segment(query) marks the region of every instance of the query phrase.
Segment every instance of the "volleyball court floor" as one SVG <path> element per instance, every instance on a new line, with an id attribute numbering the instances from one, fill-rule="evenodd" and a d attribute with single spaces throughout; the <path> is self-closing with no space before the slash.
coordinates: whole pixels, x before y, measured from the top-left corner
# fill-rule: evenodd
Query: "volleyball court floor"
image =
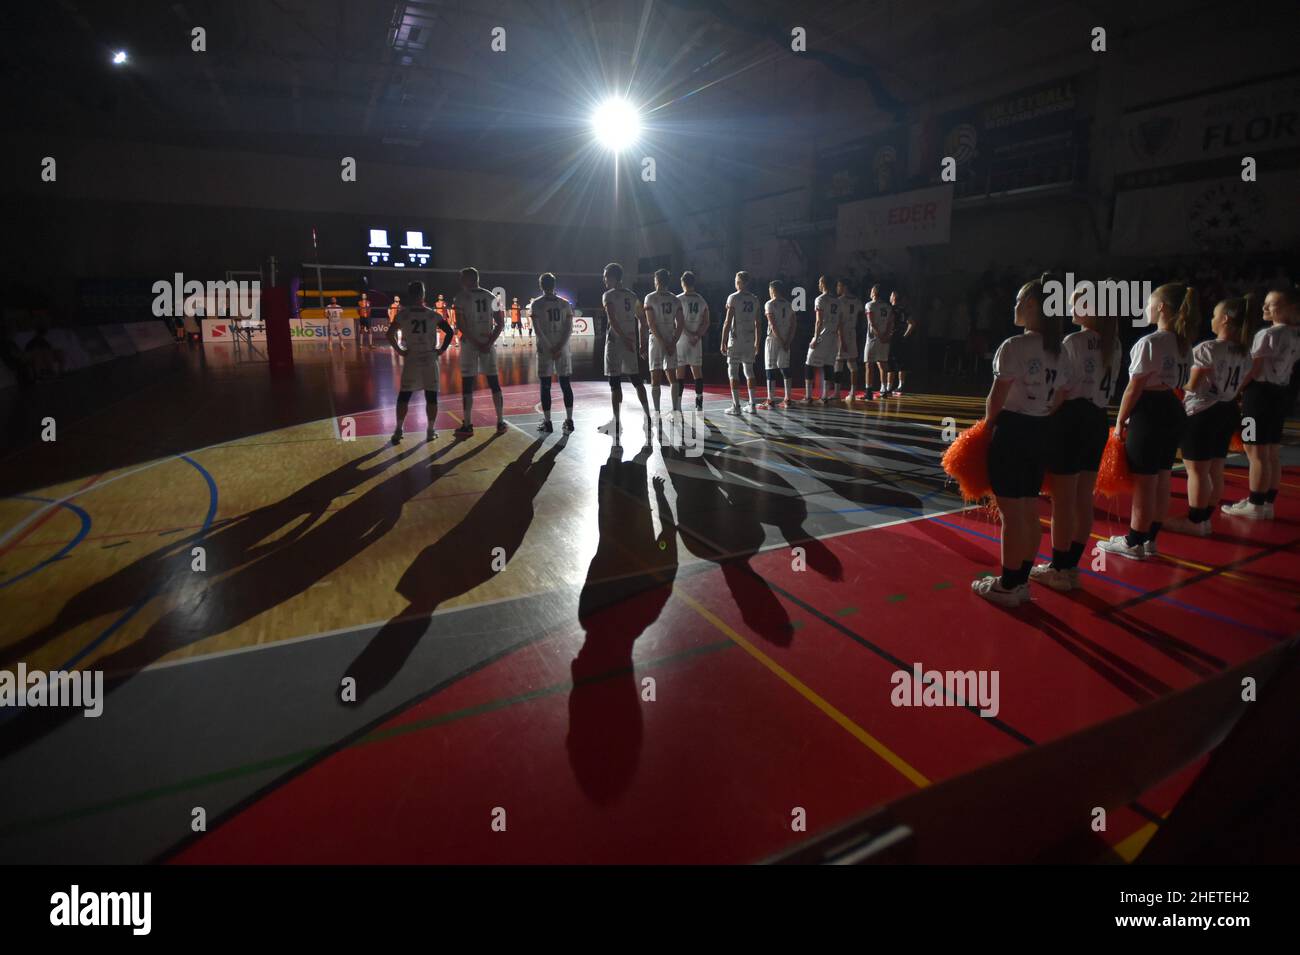
<path id="1" fill-rule="evenodd" d="M 0 484 L 0 668 L 105 670 L 107 695 L 99 719 L 53 710 L 8 711 L 0 725 L 0 859 L 10 862 L 743 862 L 759 860 L 890 800 L 1126 713 L 1267 651 L 1300 630 L 1300 460 L 1291 447 L 1274 523 L 1217 517 L 1211 539 L 1162 534 L 1160 558 L 1137 564 L 1113 556 L 1070 595 L 1035 586 L 1032 606 L 1007 611 L 974 598 L 968 584 L 997 567 L 997 527 L 984 509 L 963 507 L 939 468 L 945 418 L 965 427 L 982 415 L 983 398 L 918 394 L 884 402 L 726 416 L 724 390 L 710 386 L 703 414 L 678 431 L 655 425 L 647 445 L 637 399 L 626 385 L 622 448 L 596 428 L 610 419 L 607 384 L 577 381 L 576 432 L 563 435 L 559 387 L 555 388 L 556 433 L 542 434 L 529 348 L 502 348 L 508 431 L 495 435 L 488 393 L 476 397 L 473 439 L 455 441 L 462 396 L 443 394 L 437 442 L 425 443 L 423 397 L 414 397 L 403 444 L 390 447 L 396 365 L 387 350 L 334 352 L 299 343 L 293 380 L 279 383 L 225 345 L 177 350 L 51 385 L 8 418 L 31 438 L 9 447 Z M 893 674 L 922 669 L 998 672 L 997 715 L 969 706 L 895 707 Z M 1105 838 L 1118 858 L 1133 859 L 1197 773 L 1198 762 L 1128 806 L 1113 807 Z M 1098 502 L 1097 537 L 1126 524 L 1126 500 Z M 44 406 L 59 423 L 57 442 L 36 441 L 33 417 Z M 1232 460 L 1227 496 L 1245 493 L 1244 459 Z M 456 381 L 454 350 L 443 383 Z"/>

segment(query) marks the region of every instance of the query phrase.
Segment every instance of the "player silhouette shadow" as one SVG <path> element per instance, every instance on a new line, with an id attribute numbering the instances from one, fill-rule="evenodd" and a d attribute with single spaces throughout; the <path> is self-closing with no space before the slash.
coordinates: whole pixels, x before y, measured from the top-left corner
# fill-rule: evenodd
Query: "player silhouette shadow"
<path id="1" fill-rule="evenodd" d="M 566 434 L 534 462 L 545 439 L 534 440 L 516 460 L 509 462 L 458 523 L 416 556 L 398 581 L 395 590 L 409 602 L 376 633 L 342 675 L 356 680 L 356 704 L 363 703 L 393 679 L 431 626 L 433 613 L 447 600 L 465 594 L 496 576 L 494 565 L 508 564 L 518 550 L 533 520 L 535 498 L 548 479 L 568 438 Z"/>
<path id="2" fill-rule="evenodd" d="M 676 496 L 676 516 L 682 538 L 691 554 L 719 565 L 736 606 L 750 630 L 774 644 L 785 646 L 793 640 L 793 629 L 788 613 L 767 582 L 751 567 L 750 562 L 766 541 L 762 520 L 764 496 L 736 481 L 720 480 L 711 465 L 724 475 L 731 464 L 723 450 L 709 451 L 697 458 L 690 458 L 686 451 L 669 451 L 663 455 Z"/>
<path id="3" fill-rule="evenodd" d="M 9 665 L 73 629 L 109 613 L 125 614 L 163 591 L 179 587 L 202 586 L 202 579 L 191 570 L 191 547 L 202 544 L 211 573 L 218 573 L 252 562 L 299 539 L 326 514 L 333 501 L 419 451 L 418 445 L 368 467 L 364 467 L 387 450 L 385 446 L 361 455 L 305 485 L 280 500 L 213 525 L 206 535 L 194 532 L 168 542 L 73 596 L 65 603 L 54 620 L 20 640 L 0 650 L 0 665 Z"/>
<path id="4" fill-rule="evenodd" d="M 322 521 L 310 522 L 327 510 L 331 497 L 417 454 L 425 445 L 418 444 L 371 469 L 357 469 L 354 462 L 313 483 L 281 502 L 236 518 L 202 540 L 208 551 L 208 573 L 230 572 L 209 584 L 206 575 L 190 572 L 188 551 L 182 551 L 183 563 L 166 562 L 172 592 L 180 598 L 138 638 L 94 662 L 93 667 L 105 671 L 105 696 L 121 688 L 135 673 L 171 652 L 232 629 L 302 593 L 355 557 L 395 526 L 406 502 L 455 468 L 488 448 L 496 435 L 445 463 L 441 460 L 464 445 L 448 444 L 423 462 L 401 470 L 378 483 Z M 68 708 L 30 710 L 0 728 L 0 756 L 24 746 L 81 711 Z M 273 540 L 266 540 L 297 518 L 303 518 L 288 533 Z M 363 461 L 374 457 L 377 451 L 361 457 Z"/>
<path id="5" fill-rule="evenodd" d="M 653 478 L 655 501 L 662 531 L 656 536 L 649 502 L 646 463 L 653 449 L 646 445 L 631 461 L 622 461 L 622 449 L 615 449 L 601 468 L 597 486 L 599 542 L 579 598 L 578 619 L 584 631 L 584 643 L 571 665 L 572 685 L 569 698 L 569 726 L 565 747 L 577 782 L 589 800 L 601 804 L 611 803 L 626 789 L 634 775 L 642 744 L 641 699 L 633 664 L 633 643 L 658 619 L 672 592 L 678 566 L 677 530 L 662 476 Z"/>

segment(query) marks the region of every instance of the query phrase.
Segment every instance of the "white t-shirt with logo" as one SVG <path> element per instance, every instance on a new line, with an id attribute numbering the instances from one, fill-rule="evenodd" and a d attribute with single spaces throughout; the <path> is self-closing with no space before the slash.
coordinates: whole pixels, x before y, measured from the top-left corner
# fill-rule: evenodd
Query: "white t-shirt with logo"
<path id="1" fill-rule="evenodd" d="M 1044 350 L 1042 336 L 1036 333 L 1027 332 L 1007 338 L 998 349 L 993 362 L 993 375 L 1000 380 L 1010 380 L 1012 384 L 1003 405 L 1003 410 L 1036 417 L 1048 416 L 1057 387 L 1068 387 L 1069 383 L 1060 373 L 1058 358 Z"/>
<path id="2" fill-rule="evenodd" d="M 1148 386 L 1162 385 L 1171 389 L 1181 388 L 1186 382 L 1190 372 L 1190 353 L 1183 353 L 1179 347 L 1177 336 L 1172 331 L 1158 330 L 1138 340 L 1131 349 L 1129 373 L 1131 377 L 1150 375 Z"/>
<path id="3" fill-rule="evenodd" d="M 760 308 L 758 299 L 753 293 L 736 291 L 727 298 L 727 307 L 732 310 L 732 320 L 728 345 L 728 357 L 737 358 L 754 355 L 757 321 Z"/>
<path id="4" fill-rule="evenodd" d="M 463 290 L 456 295 L 454 301 L 458 326 L 463 330 L 467 331 L 473 336 L 485 341 L 492 335 L 494 323 L 495 298 L 492 292 L 486 289 L 481 288 L 473 290 Z"/>
<path id="5" fill-rule="evenodd" d="M 1294 364 L 1300 351 L 1300 336 L 1295 328 L 1284 325 L 1271 325 L 1257 332 L 1252 342 L 1251 351 L 1252 359 L 1264 358 L 1257 380 L 1277 385 L 1289 384 Z"/>
<path id="6" fill-rule="evenodd" d="M 892 336 L 893 328 L 893 313 L 891 307 L 880 299 L 866 302 L 865 310 L 868 321 L 867 332 L 867 342 L 889 342 Z M 879 326 L 878 334 L 872 323 Z"/>
<path id="7" fill-rule="evenodd" d="M 1243 380 L 1252 366 L 1252 358 L 1245 349 L 1231 342 L 1215 340 L 1198 343 L 1192 350 L 1192 367 L 1204 369 L 1197 392 L 1186 392 L 1184 400 L 1185 411 L 1189 416 L 1204 410 L 1219 402 L 1232 401 L 1237 396 Z"/>
<path id="8" fill-rule="evenodd" d="M 1120 349 L 1117 343 L 1113 344 L 1110 356 L 1102 355 L 1102 336 L 1094 330 L 1082 329 L 1062 339 L 1060 365 L 1062 373 L 1071 382 L 1069 392 L 1070 398 L 1085 398 L 1101 409 L 1108 407 L 1116 389 L 1120 367 Z"/>

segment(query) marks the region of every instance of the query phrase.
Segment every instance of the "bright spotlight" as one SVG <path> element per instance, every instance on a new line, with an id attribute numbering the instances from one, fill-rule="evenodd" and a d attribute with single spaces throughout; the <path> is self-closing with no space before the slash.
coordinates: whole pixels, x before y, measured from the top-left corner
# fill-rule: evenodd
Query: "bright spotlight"
<path id="1" fill-rule="evenodd" d="M 592 128 L 594 136 L 599 143 L 612 152 L 619 152 L 633 145 L 638 139 L 640 132 L 640 119 L 635 107 L 624 99 L 618 98 L 611 98 L 600 104 L 592 115 Z"/>
<path id="2" fill-rule="evenodd" d="M 112 57 L 112 63 L 115 65 L 122 65 L 126 63 L 128 58 L 128 53 L 124 50 L 117 50 Z"/>

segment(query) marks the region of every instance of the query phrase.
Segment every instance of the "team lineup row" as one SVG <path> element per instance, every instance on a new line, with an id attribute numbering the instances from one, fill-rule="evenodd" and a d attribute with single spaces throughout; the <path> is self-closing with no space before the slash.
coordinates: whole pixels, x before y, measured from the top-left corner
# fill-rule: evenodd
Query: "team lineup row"
<path id="1" fill-rule="evenodd" d="M 1046 313 L 1045 277 L 1024 284 L 1017 296 L 1014 321 L 1025 331 L 1004 341 L 996 353 L 980 441 L 968 442 L 969 453 L 987 464 L 987 482 L 1002 518 L 1001 572 L 972 583 L 975 594 L 1008 607 L 1030 600 L 1030 579 L 1064 592 L 1079 586 L 1078 564 L 1090 538 L 1098 469 L 1111 449 L 1132 477 L 1130 532 L 1099 542 L 1102 551 L 1139 561 L 1155 555 L 1157 534 L 1163 529 L 1199 536 L 1212 534 L 1211 517 L 1222 498 L 1224 461 L 1238 429 L 1249 461 L 1249 497 L 1220 507 L 1226 516 L 1271 521 L 1281 477 L 1280 448 L 1286 414 L 1295 397 L 1291 385 L 1300 347 L 1300 296 L 1293 287 L 1268 292 L 1261 305 L 1250 296 L 1217 302 L 1210 325 L 1214 338 L 1197 344 L 1202 320 L 1195 290 L 1173 282 L 1153 290 L 1146 304 L 1146 316 L 1155 329 L 1132 346 L 1127 381 L 1112 432 L 1107 413 L 1119 376 L 1118 319 L 1091 315 L 1077 294 L 1071 304 L 1072 320 L 1081 330 L 1064 337 L 1061 318 Z M 1171 472 L 1180 447 L 1188 476 L 1188 515 L 1168 522 Z M 1052 561 L 1035 566 L 1041 535 L 1038 500 L 1046 475 L 1052 502 Z"/>

